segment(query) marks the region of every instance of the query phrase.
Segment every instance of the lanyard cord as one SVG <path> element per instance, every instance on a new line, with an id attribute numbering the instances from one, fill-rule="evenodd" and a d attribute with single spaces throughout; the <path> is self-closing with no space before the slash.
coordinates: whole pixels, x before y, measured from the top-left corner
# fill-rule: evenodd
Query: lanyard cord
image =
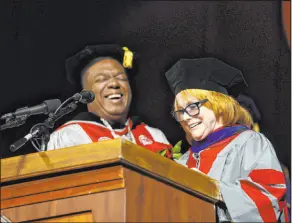
<path id="1" fill-rule="evenodd" d="M 104 119 L 100 118 L 100 119 L 106 127 L 110 130 L 113 137 L 116 138 L 123 138 L 128 140 L 134 143 L 136 143 L 131 130 L 129 122 L 129 119 L 127 120 L 126 125 L 128 129 L 128 133 L 124 135 L 120 136 L 121 135 L 116 134 L 111 125 Z"/>

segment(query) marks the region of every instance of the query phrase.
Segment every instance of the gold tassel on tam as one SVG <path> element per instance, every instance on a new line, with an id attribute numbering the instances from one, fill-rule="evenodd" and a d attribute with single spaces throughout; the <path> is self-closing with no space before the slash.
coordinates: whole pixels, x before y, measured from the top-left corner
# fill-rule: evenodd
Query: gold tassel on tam
<path id="1" fill-rule="evenodd" d="M 123 66 L 126 68 L 132 68 L 133 62 L 133 52 L 130 51 L 127 47 L 123 47 L 123 49 L 125 52 L 124 51 Z"/>
<path id="2" fill-rule="evenodd" d="M 254 123 L 253 128 L 252 129 L 257 132 L 260 132 L 260 128 L 258 123 Z"/>

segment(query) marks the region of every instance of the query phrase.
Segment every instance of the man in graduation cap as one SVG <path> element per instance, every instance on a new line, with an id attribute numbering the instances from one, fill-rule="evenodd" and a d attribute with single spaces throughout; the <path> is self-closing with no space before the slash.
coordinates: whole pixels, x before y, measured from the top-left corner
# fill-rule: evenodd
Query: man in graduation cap
<path id="1" fill-rule="evenodd" d="M 246 87 L 246 83 L 240 71 L 215 58 L 201 58 L 199 59 L 181 59 L 166 72 L 166 77 L 175 97 L 173 116 L 180 124 L 192 140 L 192 147 L 177 161 L 187 167 L 203 173 L 217 180 L 221 196 L 220 200 L 225 202 L 219 202 L 217 206 L 217 215 L 219 222 L 288 222 L 287 204 L 285 200 L 285 193 L 286 189 L 285 178 L 273 147 L 267 138 L 262 134 L 250 129 L 253 125 L 252 117 L 248 111 L 241 106 L 235 99 L 242 90 Z"/>
<path id="2" fill-rule="evenodd" d="M 159 129 L 151 127 L 141 121 L 136 117 L 129 117 L 129 111 L 132 95 L 129 79 L 131 78 L 134 61 L 134 53 L 127 48 L 118 46 L 113 44 L 87 46 L 82 51 L 66 60 L 66 67 L 68 78 L 71 83 L 81 83 L 83 89 L 92 91 L 95 95 L 95 100 L 91 103 L 87 105 L 89 111 L 78 114 L 73 120 L 66 123 L 51 134 L 47 149 L 50 150 L 56 149 L 105 140 L 108 140 L 121 137 L 157 153 L 164 151 L 163 155 L 170 157 L 170 151 L 171 145 L 168 141 L 163 133 Z"/>

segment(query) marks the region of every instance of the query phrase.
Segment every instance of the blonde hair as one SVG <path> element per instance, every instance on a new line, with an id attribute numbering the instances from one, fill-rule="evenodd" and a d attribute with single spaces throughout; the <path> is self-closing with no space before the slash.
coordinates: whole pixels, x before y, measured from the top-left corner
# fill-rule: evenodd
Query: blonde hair
<path id="1" fill-rule="evenodd" d="M 188 89 L 180 92 L 183 98 L 188 101 L 190 97 L 195 97 L 199 100 L 208 99 L 208 101 L 202 106 L 204 106 L 213 111 L 217 120 L 221 119 L 223 126 L 228 126 L 236 124 L 244 125 L 248 127 L 253 127 L 253 120 L 251 114 L 244 108 L 232 97 L 219 92 L 197 89 Z M 178 104 L 175 98 L 174 106 L 174 110 L 178 110 Z"/>

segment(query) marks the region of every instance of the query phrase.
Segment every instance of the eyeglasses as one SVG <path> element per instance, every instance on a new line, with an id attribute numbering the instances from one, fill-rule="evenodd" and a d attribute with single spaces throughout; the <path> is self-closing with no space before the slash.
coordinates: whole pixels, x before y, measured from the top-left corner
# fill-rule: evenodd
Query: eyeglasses
<path id="1" fill-rule="evenodd" d="M 190 104 L 183 109 L 172 112 L 173 117 L 177 120 L 175 121 L 182 122 L 184 119 L 184 113 L 186 113 L 191 117 L 197 116 L 200 112 L 200 107 L 209 100 L 207 99 L 206 99 L 193 103 Z"/>

